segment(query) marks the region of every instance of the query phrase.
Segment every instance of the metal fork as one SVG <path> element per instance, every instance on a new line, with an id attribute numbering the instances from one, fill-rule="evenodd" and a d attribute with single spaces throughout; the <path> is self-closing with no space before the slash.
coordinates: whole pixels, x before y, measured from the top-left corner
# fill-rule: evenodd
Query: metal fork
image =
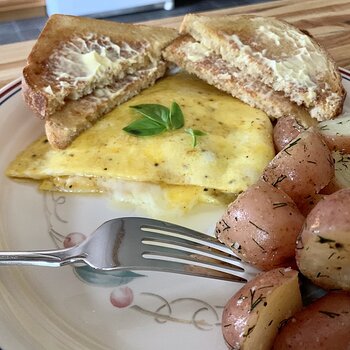
<path id="1" fill-rule="evenodd" d="M 113 219 L 104 223 L 99 227 L 81 243 L 69 248 L 54 250 L 19 252 L 0 252 L 0 265 L 33 265 L 55 267 L 71 264 L 79 264 L 83 263 L 95 269 L 102 270 L 142 270 L 171 272 L 197 276 L 236 281 L 244 283 L 254 277 L 260 271 L 245 263 L 228 248 L 222 244 L 216 239 L 207 235 L 181 226 L 157 220 L 137 217 L 126 217 Z"/>

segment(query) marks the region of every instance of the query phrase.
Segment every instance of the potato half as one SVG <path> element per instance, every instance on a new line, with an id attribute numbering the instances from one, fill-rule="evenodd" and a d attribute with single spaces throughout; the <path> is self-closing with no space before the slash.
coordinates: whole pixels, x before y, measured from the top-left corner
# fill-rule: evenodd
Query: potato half
<path id="1" fill-rule="evenodd" d="M 311 127 L 302 133 L 279 152 L 266 168 L 262 176 L 262 179 L 280 189 L 290 196 L 299 207 L 310 195 L 312 196 L 317 193 L 328 184 L 334 175 L 334 168 L 333 159 L 330 151 L 319 133 Z"/>
<path id="2" fill-rule="evenodd" d="M 224 339 L 231 349 L 264 350 L 269 350 L 272 346 L 280 325 L 287 319 L 301 309 L 302 303 L 298 280 L 298 272 L 291 269 L 278 268 L 258 275 L 257 277 L 250 281 L 233 296 L 226 305 L 223 312 L 222 321 L 222 328 Z"/>
<path id="3" fill-rule="evenodd" d="M 316 349 L 320 350 L 339 349 L 350 349 L 350 293 L 341 292 L 332 292 L 321 298 L 294 315 L 281 330 L 276 339 L 274 346 L 274 350 L 285 350 Z"/>
<path id="4" fill-rule="evenodd" d="M 327 289 L 342 289 L 350 291 L 350 189 L 343 189 L 332 194 L 326 197 L 315 206 L 307 217 L 305 223 L 304 227 L 297 241 L 296 256 L 296 260 L 300 270 L 303 274 L 316 284 Z"/>
<path id="5" fill-rule="evenodd" d="M 275 149 L 279 152 L 285 147 L 302 132 L 307 129 L 296 119 L 292 116 L 285 116 L 278 119 L 275 125 L 273 131 L 273 136 L 275 147 Z"/>
<path id="6" fill-rule="evenodd" d="M 330 182 L 321 192 L 325 194 L 330 194 L 344 188 L 350 188 L 350 155 L 339 151 L 332 152 L 332 156 L 334 160 L 335 168 L 335 173 L 333 178 Z"/>
<path id="7" fill-rule="evenodd" d="M 347 113 L 342 116 L 331 120 L 327 120 L 319 123 L 318 127 L 324 138 L 329 148 L 333 151 L 340 151 L 344 153 L 350 153 L 350 113 Z"/>
<path id="8" fill-rule="evenodd" d="M 305 218 L 299 211 L 294 202 L 285 193 L 264 181 L 260 181 L 250 187 L 233 202 L 229 206 L 226 212 L 216 226 L 216 235 L 218 239 L 230 248 L 245 261 L 252 264 L 260 269 L 267 270 L 283 266 L 293 266 L 295 254 L 295 243 L 299 233 L 303 225 Z"/>

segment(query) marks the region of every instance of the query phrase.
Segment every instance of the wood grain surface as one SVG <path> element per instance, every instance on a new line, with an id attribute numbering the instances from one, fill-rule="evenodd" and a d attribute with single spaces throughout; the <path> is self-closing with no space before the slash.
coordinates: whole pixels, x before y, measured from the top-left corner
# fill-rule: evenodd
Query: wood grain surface
<path id="1" fill-rule="evenodd" d="M 45 0 L 0 0 L 0 21 L 9 21 L 17 19 L 45 16 L 46 12 Z"/>
<path id="2" fill-rule="evenodd" d="M 205 13 L 210 15 L 239 14 L 248 13 L 269 16 L 274 16 L 289 22 L 300 28 L 308 31 L 328 50 L 339 66 L 350 69 L 350 0 L 298 0 L 294 1 L 286 0 L 280 0 L 278 1 L 271 1 L 264 3 L 237 7 L 207 12 Z M 25 63 L 26 58 L 35 42 L 35 40 L 5 45 L 0 45 L 0 87 L 21 75 L 21 71 Z M 148 24 L 178 28 L 182 20 L 182 16 L 146 22 Z"/>

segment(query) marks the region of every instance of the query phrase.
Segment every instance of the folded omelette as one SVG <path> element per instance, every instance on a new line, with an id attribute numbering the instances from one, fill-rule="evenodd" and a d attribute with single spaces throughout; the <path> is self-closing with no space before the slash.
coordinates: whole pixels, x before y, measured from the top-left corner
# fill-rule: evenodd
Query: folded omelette
<path id="1" fill-rule="evenodd" d="M 139 203 L 137 196 L 143 197 L 148 188 L 157 196 L 163 196 L 170 206 L 188 209 L 199 202 L 228 202 L 259 178 L 264 168 L 274 156 L 271 122 L 265 113 L 248 105 L 185 73 L 181 73 L 165 78 L 129 101 L 116 108 L 91 128 L 83 133 L 66 150 L 53 150 L 44 136 L 25 149 L 8 167 L 7 176 L 39 181 L 41 190 L 48 190 L 72 192 L 113 192 L 116 199 Z M 121 130 L 139 117 L 136 111 L 129 107 L 141 104 L 161 104 L 169 107 L 174 100 L 179 104 L 184 115 L 185 123 L 184 128 L 151 136 L 136 137 Z M 206 134 L 197 138 L 197 145 L 193 147 L 191 136 L 184 132 L 185 128 L 199 129 Z M 124 192 L 132 193 L 129 199 Z"/>

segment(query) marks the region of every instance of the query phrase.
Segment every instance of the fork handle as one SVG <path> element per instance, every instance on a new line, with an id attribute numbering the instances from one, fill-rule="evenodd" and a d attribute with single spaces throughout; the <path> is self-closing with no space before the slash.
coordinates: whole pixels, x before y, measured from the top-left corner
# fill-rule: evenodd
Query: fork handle
<path id="1" fill-rule="evenodd" d="M 30 265 L 39 266 L 56 267 L 63 266 L 69 264 L 73 264 L 77 262 L 84 262 L 84 256 L 78 255 L 74 255 L 74 249 L 70 248 L 53 250 L 41 251 L 28 251 L 6 252 L 7 251 L 0 252 L 0 265 Z"/>

